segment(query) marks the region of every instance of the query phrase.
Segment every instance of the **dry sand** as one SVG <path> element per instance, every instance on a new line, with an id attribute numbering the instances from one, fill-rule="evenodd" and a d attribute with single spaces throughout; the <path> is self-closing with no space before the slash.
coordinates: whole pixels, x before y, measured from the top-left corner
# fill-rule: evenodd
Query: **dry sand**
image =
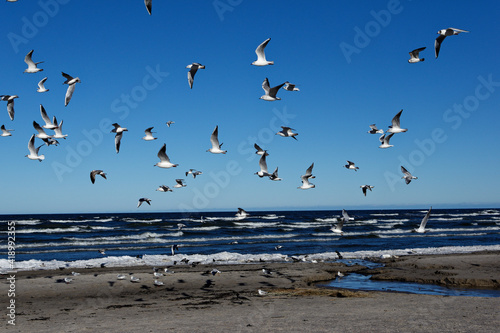
<path id="1" fill-rule="evenodd" d="M 374 278 L 445 284 L 458 286 L 500 288 L 500 253 L 479 253 L 462 255 L 413 256 L 385 260 L 387 267 L 371 271 L 359 266 L 346 266 L 340 263 L 271 263 L 236 265 L 181 265 L 170 267 L 175 273 L 158 278 L 166 285 L 155 288 L 152 268 L 148 266 L 119 268 L 74 269 L 82 274 L 73 278 L 70 270 L 17 272 L 16 277 L 16 326 L 9 325 L 6 318 L 2 326 L 9 332 L 212 332 L 498 332 L 500 325 L 500 298 L 419 295 L 387 292 L 367 292 L 319 288 L 316 283 L 334 279 L 336 271 L 374 274 Z M 9 301 L 7 294 L 9 285 L 3 275 L 0 285 L 2 303 L 7 306 Z M 130 283 L 130 273 L 142 280 L 138 283 Z M 263 275 L 263 267 L 273 270 L 272 275 Z M 216 266 L 222 273 L 214 276 L 210 272 Z M 257 289 L 268 291 L 266 296 L 258 296 Z M 117 280 L 117 274 L 125 274 L 128 280 Z M 61 282 L 66 277 L 72 277 L 72 283 Z"/>

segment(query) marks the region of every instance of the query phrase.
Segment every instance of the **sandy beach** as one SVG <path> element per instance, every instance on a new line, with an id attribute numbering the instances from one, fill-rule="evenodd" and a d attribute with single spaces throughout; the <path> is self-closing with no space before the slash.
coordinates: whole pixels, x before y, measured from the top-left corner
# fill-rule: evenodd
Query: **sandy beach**
<path id="1" fill-rule="evenodd" d="M 408 256 L 381 260 L 387 266 L 370 270 L 358 265 L 348 266 L 341 263 L 267 263 L 232 265 L 176 265 L 168 268 L 175 272 L 158 278 L 165 285 L 154 286 L 153 268 L 148 266 L 117 268 L 68 269 L 53 271 L 25 271 L 16 273 L 16 325 L 12 326 L 4 319 L 3 327 L 11 332 L 153 332 L 161 330 L 167 332 L 404 332 L 497 332 L 500 324 L 500 298 L 486 297 L 439 296 L 386 292 L 360 291 L 321 288 L 316 285 L 334 279 L 337 272 L 372 274 L 374 279 L 421 282 L 462 287 L 500 289 L 500 253 L 485 253 L 421 256 Z M 8 305 L 9 282 L 4 274 L 0 285 L 4 308 Z M 130 274 L 141 279 L 137 284 L 130 281 Z M 221 274 L 211 275 L 212 268 L 220 269 Z M 117 280 L 118 274 L 126 275 L 126 280 Z M 272 274 L 263 274 L 262 268 L 270 269 Z M 259 296 L 258 289 L 266 291 L 267 295 Z M 68 284 L 64 282 L 66 276 L 74 280 Z M 72 271 L 79 272 L 78 276 L 71 275 Z"/>

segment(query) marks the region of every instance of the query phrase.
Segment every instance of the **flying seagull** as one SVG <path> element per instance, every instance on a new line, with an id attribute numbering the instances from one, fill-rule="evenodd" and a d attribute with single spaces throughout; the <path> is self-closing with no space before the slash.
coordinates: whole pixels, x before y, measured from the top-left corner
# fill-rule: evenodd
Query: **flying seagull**
<path id="1" fill-rule="evenodd" d="M 48 138 L 42 138 L 42 139 L 47 146 L 53 145 L 58 146 L 59 144 L 59 142 L 55 139 L 52 137 Z"/>
<path id="2" fill-rule="evenodd" d="M 383 149 L 393 147 L 393 145 L 390 145 L 389 142 L 392 137 L 395 134 L 393 133 L 392 133 L 388 135 L 384 134 L 382 134 L 379 139 L 379 140 L 381 143 L 382 144 L 378 147 Z"/>
<path id="3" fill-rule="evenodd" d="M 66 91 L 65 100 L 65 105 L 66 107 L 69 103 L 71 99 L 75 89 L 76 83 L 81 83 L 81 81 L 78 77 L 74 78 L 66 73 L 62 72 L 62 76 L 67 80 L 62 84 L 68 84 L 67 93 Z"/>
<path id="4" fill-rule="evenodd" d="M 118 123 L 115 123 L 111 125 L 115 126 L 113 127 L 115 128 L 111 130 L 111 133 L 116 133 L 115 138 L 115 149 L 117 153 L 119 153 L 121 142 L 122 136 L 124 131 L 128 131 L 128 129 L 126 128 L 121 127 Z"/>
<path id="5" fill-rule="evenodd" d="M 289 91 L 299 91 L 299 87 L 298 89 L 295 84 L 292 84 L 287 81 L 286 81 L 284 86 L 283 89 Z"/>
<path id="6" fill-rule="evenodd" d="M 152 130 L 154 127 L 150 127 L 145 130 L 145 135 L 142 139 L 146 141 L 150 141 L 158 139 L 154 137 L 152 133 L 153 133 Z"/>
<path id="7" fill-rule="evenodd" d="M 30 139 L 28 145 L 28 147 L 30 154 L 25 156 L 32 160 L 39 160 L 40 162 L 45 159 L 45 156 L 44 155 L 40 155 L 38 154 L 40 147 L 44 146 L 42 145 L 40 145 L 40 146 L 36 148 L 34 147 L 35 135 L 33 134 Z"/>
<path id="8" fill-rule="evenodd" d="M 384 130 L 382 129 L 378 129 L 376 125 L 374 124 L 368 126 L 372 129 L 371 130 L 367 132 L 370 134 L 383 134 L 384 132 Z"/>
<path id="9" fill-rule="evenodd" d="M 160 185 L 156 190 L 156 191 L 165 192 L 172 192 L 173 190 L 169 188 L 170 187 L 164 185 Z"/>
<path id="10" fill-rule="evenodd" d="M 266 93 L 259 98 L 267 101 L 271 101 L 280 100 L 282 99 L 276 96 L 276 95 L 278 91 L 285 83 L 283 83 L 279 85 L 272 88 L 270 88 L 270 86 L 268 78 L 265 78 L 265 79 L 262 84 L 262 88 L 265 92 Z"/>
<path id="11" fill-rule="evenodd" d="M 294 129 L 285 126 L 281 126 L 282 130 L 276 133 L 276 134 L 281 136 L 284 137 L 291 137 L 296 140 L 298 139 L 294 137 L 298 135 L 298 133 L 293 133 Z"/>
<path id="12" fill-rule="evenodd" d="M 415 230 L 415 232 L 419 233 L 423 233 L 427 232 L 425 230 L 426 224 L 429 218 L 432 209 L 432 205 L 429 210 L 426 214 L 422 220 L 420 225 L 418 229 Z"/>
<path id="13" fill-rule="evenodd" d="M 190 169 L 189 171 L 185 172 L 185 175 L 188 176 L 188 174 L 192 174 L 192 175 L 195 180 L 196 176 L 197 176 L 203 173 L 200 171 L 198 171 L 194 169 Z"/>
<path id="14" fill-rule="evenodd" d="M 141 203 L 145 202 L 149 205 L 152 205 L 150 204 L 151 200 L 152 199 L 144 198 L 140 198 L 138 202 L 138 206 L 137 206 L 138 208 L 143 204 Z"/>
<path id="15" fill-rule="evenodd" d="M 268 177 L 272 175 L 268 173 L 266 159 L 266 154 L 262 155 L 259 161 L 259 163 L 260 171 L 259 171 L 254 174 L 257 174 L 260 178 L 264 177 Z"/>
<path id="16" fill-rule="evenodd" d="M 45 139 L 52 138 L 52 136 L 47 134 L 41 126 L 35 121 L 33 121 L 33 126 L 37 132 L 39 133 L 35 136 L 41 139 Z"/>
<path id="17" fill-rule="evenodd" d="M 363 185 L 359 187 L 361 188 L 364 195 L 365 197 L 367 193 L 367 189 L 368 190 L 372 191 L 372 188 L 374 188 L 374 186 L 368 185 Z"/>
<path id="18" fill-rule="evenodd" d="M 7 129 L 6 130 L 5 125 L 1 125 L 0 129 L 2 133 L 1 135 L 0 133 L 0 137 L 1 136 L 3 137 L 12 136 L 11 131 L 15 131 L 12 129 Z"/>
<path id="19" fill-rule="evenodd" d="M 52 138 L 57 139 L 67 139 L 65 138 L 69 135 L 65 134 L 62 134 L 63 119 L 61 121 L 55 129 L 54 127 L 53 131 L 56 133 L 52 136 Z M 53 123 L 57 125 L 57 120 L 55 116 L 54 117 Z"/>
<path id="20" fill-rule="evenodd" d="M 314 178 L 316 177 L 312 175 L 312 170 L 314 166 L 314 163 L 312 163 L 310 167 L 307 169 L 305 174 L 301 176 L 302 181 L 302 185 L 297 189 L 307 189 L 314 188 L 315 186 L 315 185 L 309 182 L 309 178 Z"/>
<path id="21" fill-rule="evenodd" d="M 105 179 L 107 179 L 106 177 L 106 173 L 103 172 L 103 170 L 92 170 L 90 173 L 90 178 L 93 185 L 95 182 L 96 175 L 100 175 L 101 176 Z"/>
<path id="22" fill-rule="evenodd" d="M 218 135 L 218 125 L 217 125 L 214 130 L 212 134 L 210 139 L 212 146 L 211 148 L 206 151 L 209 152 L 210 152 L 214 154 L 226 154 L 227 151 L 221 149 L 223 143 L 219 144 Z"/>
<path id="23" fill-rule="evenodd" d="M 240 219 L 247 218 L 249 215 L 250 214 L 243 209 L 242 208 L 238 208 L 238 212 L 235 215 L 236 217 Z"/>
<path id="24" fill-rule="evenodd" d="M 270 37 L 263 42 L 256 48 L 255 52 L 257 56 L 257 60 L 253 62 L 252 63 L 251 65 L 259 66 L 274 65 L 274 61 L 267 61 L 265 56 L 265 52 L 264 50 L 267 45 L 271 39 Z"/>
<path id="25" fill-rule="evenodd" d="M 182 182 L 185 180 L 181 179 L 176 179 L 175 182 L 176 180 L 176 185 L 175 183 L 174 188 L 180 188 L 188 186 Z"/>
<path id="26" fill-rule="evenodd" d="M 445 29 L 442 29 L 437 32 L 438 36 L 435 41 L 435 56 L 437 60 L 440 50 L 441 44 L 446 37 L 448 36 L 457 35 L 462 32 L 466 32 L 468 33 L 469 31 L 453 28 L 449 28 Z"/>
<path id="27" fill-rule="evenodd" d="M 359 168 L 360 167 L 356 167 L 354 162 L 349 161 L 345 161 L 349 164 L 343 166 L 348 169 L 357 171 Z"/>
<path id="28" fill-rule="evenodd" d="M 31 50 L 25 57 L 24 61 L 28 66 L 28 68 L 23 72 L 28 73 L 36 73 L 42 71 L 43 71 L 43 69 L 37 68 L 37 65 L 44 62 L 33 62 L 32 57 L 34 50 Z"/>
<path id="29" fill-rule="evenodd" d="M 419 53 L 424 50 L 426 49 L 426 47 L 422 47 L 409 52 L 409 54 L 411 58 L 407 61 L 410 63 L 414 63 L 421 62 L 425 61 L 425 58 L 419 58 Z"/>
<path id="30" fill-rule="evenodd" d="M 171 125 L 172 124 L 176 122 L 173 121 L 167 121 L 166 124 L 169 128 Z"/>
<path id="31" fill-rule="evenodd" d="M 402 109 L 393 117 L 392 122 L 392 124 L 387 131 L 387 132 L 392 133 L 397 133 L 406 132 L 407 130 L 400 127 L 400 117 L 403 111 L 403 109 Z"/>
<path id="32" fill-rule="evenodd" d="M 191 70 L 187 73 L 188 78 L 188 82 L 191 89 L 192 89 L 195 75 L 198 69 L 205 69 L 205 66 L 198 63 L 193 63 L 185 67 Z"/>
<path id="33" fill-rule="evenodd" d="M 260 155 L 264 155 L 264 153 L 267 157 L 269 154 L 268 155 L 267 150 L 263 150 L 260 146 L 258 146 L 255 142 L 254 147 L 257 151 L 256 150 L 256 154 Z"/>
<path id="34" fill-rule="evenodd" d="M 40 110 L 41 116 L 45 123 L 42 127 L 46 129 L 54 129 L 58 127 L 57 123 L 55 123 L 52 121 L 51 121 L 46 112 L 46 111 L 41 103 L 40 106 Z M 54 119 L 55 121 L 55 116 Z"/>
<path id="35" fill-rule="evenodd" d="M 166 146 L 165 142 L 164 144 L 159 151 L 157 155 L 160 160 L 160 162 L 156 163 L 155 166 L 157 166 L 161 168 L 167 168 L 176 167 L 179 165 L 171 163 L 169 158 L 167 154 L 166 153 Z"/>
<path id="36" fill-rule="evenodd" d="M 273 173 L 269 176 L 269 179 L 273 181 L 281 181 L 282 179 L 278 177 L 278 168 L 277 166 Z"/>
<path id="37" fill-rule="evenodd" d="M 337 233 L 343 235 L 343 233 L 342 229 L 345 222 L 349 221 L 350 218 L 346 211 L 343 208 L 342 213 L 342 217 L 337 225 L 334 226 L 330 229 L 335 233 Z"/>
<path id="38" fill-rule="evenodd" d="M 401 170 L 404 175 L 402 178 L 404 178 L 407 185 L 411 182 L 412 179 L 418 179 L 418 177 L 413 176 L 413 175 L 402 166 L 401 165 Z"/>
<path id="39" fill-rule="evenodd" d="M 152 0 L 144 0 L 145 5 L 147 10 L 150 16 L 152 13 Z"/>
<path id="40" fill-rule="evenodd" d="M 11 120 L 14 120 L 15 111 L 14 110 L 14 99 L 19 98 L 19 96 L 15 95 L 0 95 L 0 100 L 5 101 L 7 101 L 7 109 L 9 116 Z"/>
<path id="41" fill-rule="evenodd" d="M 46 89 L 44 85 L 48 78 L 47 77 L 43 78 L 40 82 L 39 80 L 37 92 L 41 93 L 46 92 L 50 91 L 48 90 L 50 89 Z"/>

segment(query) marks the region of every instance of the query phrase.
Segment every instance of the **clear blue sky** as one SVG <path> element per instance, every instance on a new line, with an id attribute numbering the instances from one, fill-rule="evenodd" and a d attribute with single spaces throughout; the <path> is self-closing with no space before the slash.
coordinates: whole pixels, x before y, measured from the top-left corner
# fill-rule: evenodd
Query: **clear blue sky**
<path id="1" fill-rule="evenodd" d="M 8 119 L 5 102 L 0 102 L 0 123 L 15 130 L 12 137 L 0 137 L 2 192 L 0 213 L 111 212 L 206 210 L 311 209 L 499 206 L 499 169 L 500 77 L 498 47 L 500 3 L 492 1 L 477 3 L 450 1 L 234 1 L 153 1 L 153 15 L 149 17 L 142 1 L 103 1 L 21 0 L 15 3 L 1 2 L 0 94 L 19 95 L 15 102 L 15 121 Z M 47 158 L 41 163 L 26 158 L 28 138 L 34 133 L 32 121 L 42 122 L 38 106 L 42 103 L 49 115 L 64 120 L 63 132 L 70 136 L 59 145 L 39 149 Z M 379 149 L 378 135 L 367 134 L 370 123 L 386 130 L 392 118 L 402 108 L 401 126 L 410 130 L 392 137 L 393 149 Z M 280 183 L 257 178 L 258 158 L 251 147 L 256 142 L 270 153 L 267 160 L 270 171 L 279 166 Z M 300 92 L 279 91 L 280 101 L 269 102 L 258 99 L 263 93 L 261 82 L 268 76 L 272 87 L 287 80 L 298 85 Z M 471 31 L 446 38 L 436 61 L 433 48 L 438 29 L 453 27 Z M 69 106 L 64 107 L 65 87 L 61 71 L 81 78 Z M 271 36 L 265 53 L 275 66 L 256 67 L 250 65 L 256 58 L 255 47 Z M 210 136 L 216 124 L 227 155 L 209 154 Z M 298 190 L 301 176 L 313 161 L 316 189 Z M 113 121 L 127 128 L 119 155 L 114 151 L 114 134 L 109 133 Z M 34 48 L 33 61 L 42 61 L 43 73 L 25 74 L 24 56 Z M 161 169 L 152 166 L 159 160 L 156 155 L 164 142 L 175 169 Z M 188 87 L 186 66 L 194 61 L 207 66 L 196 74 L 193 90 Z M 168 194 L 154 191 L 160 184 L 174 186 L 176 178 L 185 178 L 188 186 Z M 424 63 L 408 64 L 408 51 L 425 46 Z M 283 124 L 298 131 L 298 141 L 273 135 Z M 401 178 L 401 164 L 420 178 L 407 186 Z M 102 169 L 109 175 L 107 180 L 99 178 L 93 186 L 88 178 L 91 169 Z M 148 142 L 141 140 L 145 128 L 153 126 L 159 140 Z M 47 93 L 36 93 L 37 82 L 47 75 Z M 152 206 L 135 207 L 140 196 L 152 199 Z M 183 173 L 192 167 L 204 173 L 195 179 Z M 342 168 L 348 159 L 361 168 L 356 172 Z M 359 186 L 365 183 L 376 187 L 364 197 Z M 164 123 L 170 119 L 176 122 L 169 129 Z"/>

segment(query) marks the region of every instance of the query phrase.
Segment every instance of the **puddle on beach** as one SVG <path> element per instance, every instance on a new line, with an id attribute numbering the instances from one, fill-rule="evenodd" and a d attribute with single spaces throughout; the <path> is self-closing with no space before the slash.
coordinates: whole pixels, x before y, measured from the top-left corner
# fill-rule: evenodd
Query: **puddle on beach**
<path id="1" fill-rule="evenodd" d="M 500 297 L 500 290 L 480 289 L 464 289 L 450 288 L 442 286 L 430 284 L 424 284 L 405 282 L 386 281 L 370 280 L 370 276 L 354 273 L 350 273 L 341 278 L 337 278 L 329 283 L 321 285 L 321 287 L 334 288 L 341 288 L 355 290 L 378 291 L 398 292 L 447 296 L 460 296 L 483 297 Z"/>

